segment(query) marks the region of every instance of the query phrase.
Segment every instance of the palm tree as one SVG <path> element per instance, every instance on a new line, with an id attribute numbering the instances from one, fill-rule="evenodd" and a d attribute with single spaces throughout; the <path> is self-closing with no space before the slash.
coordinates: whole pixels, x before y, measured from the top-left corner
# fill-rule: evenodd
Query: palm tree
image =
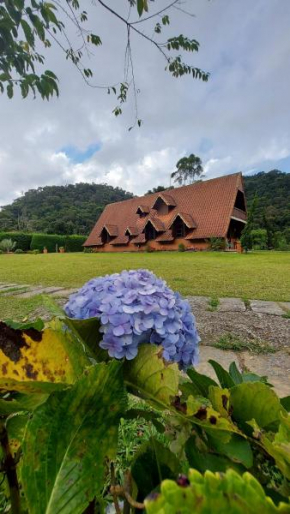
<path id="1" fill-rule="evenodd" d="M 176 165 L 176 170 L 171 174 L 171 178 L 174 178 L 174 182 L 178 182 L 180 184 L 192 183 L 195 181 L 195 177 L 202 178 L 203 168 L 201 159 L 197 156 L 193 154 L 190 154 L 189 157 L 185 157 L 179 160 Z"/>

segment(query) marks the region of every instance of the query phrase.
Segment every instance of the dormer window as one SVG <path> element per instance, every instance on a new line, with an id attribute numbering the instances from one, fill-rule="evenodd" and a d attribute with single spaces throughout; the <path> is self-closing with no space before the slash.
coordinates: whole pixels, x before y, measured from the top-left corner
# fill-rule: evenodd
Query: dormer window
<path id="1" fill-rule="evenodd" d="M 149 214 L 150 210 L 148 206 L 144 205 L 139 205 L 136 211 L 136 215 L 137 213 L 141 218 L 145 217 Z"/>
<path id="2" fill-rule="evenodd" d="M 188 214 L 184 213 L 178 213 L 172 221 L 170 227 L 172 231 L 174 238 L 182 238 L 186 237 L 191 229 L 195 229 L 196 228 L 196 224 L 192 217 Z"/>
<path id="3" fill-rule="evenodd" d="M 152 208 L 156 210 L 158 213 L 158 215 L 164 215 L 169 213 L 176 205 L 175 200 L 169 195 L 161 193 L 158 196 L 155 200 L 152 206 Z"/>
<path id="4" fill-rule="evenodd" d="M 101 236 L 101 240 L 103 244 L 105 244 L 109 243 L 112 239 L 112 238 L 109 233 L 107 229 L 105 227 L 102 229 Z"/>
<path id="5" fill-rule="evenodd" d="M 150 221 L 146 224 L 146 226 L 144 232 L 145 232 L 145 236 L 147 241 L 153 240 L 155 239 L 157 234 L 156 230 Z"/>

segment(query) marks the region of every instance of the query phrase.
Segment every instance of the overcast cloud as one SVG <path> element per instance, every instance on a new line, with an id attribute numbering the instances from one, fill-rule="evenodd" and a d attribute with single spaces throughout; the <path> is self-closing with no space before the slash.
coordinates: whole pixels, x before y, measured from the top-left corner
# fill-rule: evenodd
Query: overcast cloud
<path id="1" fill-rule="evenodd" d="M 199 53 L 187 57 L 191 63 L 212 73 L 208 83 L 197 82 L 189 78 L 175 79 L 165 72 L 163 59 L 153 46 L 137 37 L 131 38 L 137 86 L 142 90 L 138 96 L 139 115 L 144 121 L 142 128 L 127 132 L 134 116 L 132 101 L 125 107 L 123 116 L 116 118 L 111 113 L 116 104 L 115 99 L 100 90 L 88 88 L 72 65 L 64 59 L 57 47 L 48 50 L 46 67 L 56 72 L 60 82 L 60 98 L 45 102 L 39 98 L 22 100 L 17 94 L 12 101 L 0 95 L 0 206 L 8 203 L 28 189 L 46 185 L 75 183 L 82 181 L 104 182 L 140 194 L 160 184 L 169 186 L 169 177 L 178 159 L 189 153 L 195 153 L 201 157 L 208 178 L 240 171 L 247 173 L 275 168 L 290 172 L 290 0 L 187 0 L 186 8 L 196 14 L 195 18 L 187 17 L 177 11 L 172 11 L 168 36 L 182 33 L 197 39 L 201 45 Z M 114 83 L 122 79 L 123 61 L 126 39 L 125 26 L 97 5 L 92 12 L 89 25 L 102 39 L 103 45 L 95 50 L 90 65 L 95 72 L 94 81 L 100 84 Z M 106 0 L 111 6 L 119 6 L 120 12 L 127 13 L 128 0 Z M 168 2 L 156 0 L 153 5 L 159 8 Z"/>

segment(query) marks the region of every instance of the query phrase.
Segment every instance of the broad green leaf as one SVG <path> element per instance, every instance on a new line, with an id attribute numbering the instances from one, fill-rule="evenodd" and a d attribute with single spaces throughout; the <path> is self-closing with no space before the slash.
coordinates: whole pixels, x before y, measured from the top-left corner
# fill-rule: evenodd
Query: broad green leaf
<path id="1" fill-rule="evenodd" d="M 220 364 L 213 360 L 209 360 L 208 362 L 210 363 L 214 370 L 216 374 L 222 388 L 226 388 L 229 389 L 235 385 L 235 383 L 230 375 Z"/>
<path id="2" fill-rule="evenodd" d="M 165 405 L 170 405 L 172 401 L 178 393 L 179 383 L 179 372 L 177 364 L 170 364 L 165 361 L 162 356 L 162 348 L 152 345 L 140 345 L 137 357 L 131 361 L 125 361 L 124 366 L 124 379 L 129 389 L 135 394 L 153 401 L 156 401 Z"/>
<path id="3" fill-rule="evenodd" d="M 91 350 L 93 357 L 98 361 L 108 361 L 109 359 L 108 352 L 100 348 L 99 343 L 101 342 L 103 335 L 100 331 L 101 324 L 99 318 L 90 318 L 85 320 L 81 320 L 65 317 L 64 322 L 69 328 L 75 332 L 76 336 L 80 338 L 80 344 L 85 343 L 87 347 Z"/>
<path id="4" fill-rule="evenodd" d="M 215 454 L 217 453 L 225 456 L 229 458 L 233 462 L 242 464 L 245 468 L 250 469 L 253 465 L 253 455 L 251 447 L 249 442 L 244 438 L 236 434 L 232 434 L 230 441 L 224 444 L 218 437 L 214 437 L 210 436 L 210 441 L 211 447 Z"/>
<path id="5" fill-rule="evenodd" d="M 98 364 L 85 371 L 83 376 L 70 390 L 53 393 L 46 403 L 36 410 L 27 426 L 23 448 L 23 459 L 21 471 L 22 483 L 30 514 L 81 514 L 92 499 L 102 490 L 105 470 L 105 458 L 114 458 L 116 452 L 119 420 L 125 408 L 125 396 L 122 373 L 122 362 L 112 361 L 108 364 Z"/>
<path id="6" fill-rule="evenodd" d="M 266 496 L 262 487 L 259 483 L 250 473 L 246 472 L 241 476 L 233 470 L 229 470 L 224 474 L 208 472 L 207 470 L 203 476 L 197 470 L 190 470 L 187 482 L 185 477 L 177 483 L 171 480 L 165 480 L 161 485 L 161 494 L 153 495 L 145 500 L 145 505 L 147 514 L 170 514 L 181 512 L 184 514 L 258 514 L 258 513 L 269 514 L 281 513 L 286 514 L 290 513 L 290 504 L 281 503 L 277 506 L 273 503 L 272 499 Z"/>
<path id="7" fill-rule="evenodd" d="M 230 403 L 233 410 L 232 415 L 233 419 L 246 430 L 248 422 L 254 419 L 261 428 L 267 429 L 277 429 L 280 419 L 281 413 L 285 413 L 285 410 L 281 404 L 279 399 L 275 392 L 270 387 L 263 383 L 259 382 L 250 382 L 246 383 L 240 384 L 230 389 Z"/>
<path id="8" fill-rule="evenodd" d="M 235 362 L 234 361 L 230 364 L 229 369 L 229 373 L 231 377 L 235 384 L 238 384 L 243 382 L 243 379 L 242 375 L 238 369 Z"/>
<path id="9" fill-rule="evenodd" d="M 285 408 L 287 412 L 290 412 L 290 396 L 286 396 L 288 397 L 285 397 L 281 399 L 280 398 L 280 402 L 284 408 Z"/>
<path id="10" fill-rule="evenodd" d="M 80 343 L 73 332 L 60 320 L 55 319 L 51 321 L 47 327 L 43 331 L 39 331 L 34 328 L 16 329 L 10 327 L 0 322 L 0 366 L 2 371 L 0 379 L 0 387 L 4 389 L 9 389 L 11 381 L 18 382 L 22 382 L 22 386 L 14 388 L 15 390 L 24 391 L 23 383 L 36 382 L 64 383 L 71 384 L 81 375 L 85 367 L 90 364 L 89 357 L 85 345 Z M 27 392 L 32 391 L 28 386 Z"/>
<path id="11" fill-rule="evenodd" d="M 201 447 L 198 446 L 196 438 L 192 435 L 187 441 L 185 445 L 185 450 L 189 465 L 194 468 L 203 473 L 208 470 L 215 472 L 224 472 L 231 467 L 235 469 L 240 472 L 242 472 L 246 469 L 237 462 L 233 462 L 224 452 L 219 452 L 209 451 L 208 447 L 201 445 Z"/>
<path id="12" fill-rule="evenodd" d="M 206 398 L 208 397 L 208 391 L 210 386 L 217 386 L 218 384 L 213 380 L 205 375 L 198 373 L 194 368 L 187 370 L 187 374 L 191 380 L 193 385 L 196 392 L 196 394 L 200 395 Z"/>
<path id="13" fill-rule="evenodd" d="M 263 445 L 267 451 L 275 460 L 277 466 L 282 472 L 285 477 L 290 481 L 290 415 L 288 414 L 285 416 L 281 415 L 281 421 L 278 432 L 276 434 L 273 442 L 268 439 L 267 435 L 261 434 L 260 441 Z"/>
<path id="14" fill-rule="evenodd" d="M 154 438 L 153 437 L 141 446 L 137 453 L 131 466 L 131 472 L 138 489 L 138 499 L 141 501 L 166 478 L 175 478 L 180 471 L 180 462 L 173 453 Z"/>

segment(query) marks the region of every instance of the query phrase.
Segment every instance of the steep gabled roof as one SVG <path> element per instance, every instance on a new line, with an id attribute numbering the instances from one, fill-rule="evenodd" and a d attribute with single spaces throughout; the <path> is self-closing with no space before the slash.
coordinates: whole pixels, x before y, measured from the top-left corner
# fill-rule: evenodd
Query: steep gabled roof
<path id="1" fill-rule="evenodd" d="M 170 196 L 174 199 L 176 206 L 168 213 L 159 217 L 157 211 L 147 207 L 153 205 L 160 193 L 155 193 L 142 197 L 138 197 L 108 205 L 107 205 L 88 238 L 84 246 L 90 246 L 95 245 L 103 227 L 111 225 L 118 227 L 118 235 L 125 235 L 127 227 L 137 227 L 139 235 L 143 230 L 148 219 L 158 219 L 163 222 L 164 232 L 170 228 L 173 218 L 179 213 L 189 215 L 196 225 L 194 232 L 193 239 L 201 239 L 208 238 L 212 236 L 219 237 L 224 237 L 226 236 L 238 189 L 243 190 L 243 183 L 241 173 L 238 173 L 196 183 L 188 186 L 184 186 L 170 190 Z M 137 209 L 141 205 L 149 208 L 148 216 L 142 218 L 136 213 Z M 135 238 L 131 240 L 135 243 Z"/>
<path id="2" fill-rule="evenodd" d="M 174 216 L 170 224 L 170 228 L 172 226 L 175 221 L 177 217 L 180 217 L 181 219 L 189 229 L 192 229 L 197 227 L 197 225 L 190 214 L 179 212 L 177 212 Z"/>
<path id="3" fill-rule="evenodd" d="M 152 208 L 154 208 L 156 203 L 159 198 L 161 198 L 167 206 L 172 207 L 176 206 L 176 203 L 173 197 L 170 195 L 162 192 L 158 194 L 157 198 L 154 199 L 154 203 L 152 204 Z"/>
<path id="4" fill-rule="evenodd" d="M 101 229 L 101 231 L 104 227 L 112 238 L 118 235 L 118 226 L 113 224 L 105 223 Z"/>
<path id="5" fill-rule="evenodd" d="M 144 230 L 147 224 L 150 223 L 152 224 L 156 231 L 163 231 L 165 230 L 164 223 L 156 216 L 155 216 L 147 219 L 143 229 Z"/>

